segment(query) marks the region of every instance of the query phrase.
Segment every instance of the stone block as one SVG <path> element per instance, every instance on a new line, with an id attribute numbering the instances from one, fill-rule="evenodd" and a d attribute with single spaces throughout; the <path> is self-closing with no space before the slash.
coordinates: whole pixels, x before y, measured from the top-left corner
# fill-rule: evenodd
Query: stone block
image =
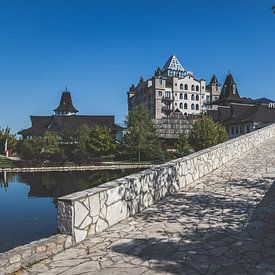
<path id="1" fill-rule="evenodd" d="M 99 217 L 99 218 L 96 224 L 95 228 L 95 232 L 98 233 L 103 231 L 104 230 L 109 227 L 109 226 L 106 220 Z"/>
<path id="2" fill-rule="evenodd" d="M 118 222 L 127 218 L 127 203 L 124 201 L 121 200 L 107 207 L 106 221 L 108 222 L 109 226 L 116 224 Z"/>
<path id="3" fill-rule="evenodd" d="M 21 261 L 21 255 L 19 254 L 13 254 L 15 255 L 11 255 L 9 259 L 9 263 L 11 264 L 16 263 Z"/>
<path id="4" fill-rule="evenodd" d="M 75 242 L 78 243 L 84 240 L 87 236 L 87 232 L 86 230 L 82 230 L 76 229 L 75 228 L 74 233 Z"/>
<path id="5" fill-rule="evenodd" d="M 101 203 L 100 202 L 100 194 L 102 193 L 99 193 L 95 194 L 89 197 L 89 204 L 90 212 L 90 216 L 95 217 L 93 216 L 98 216 L 100 212 Z M 104 197 L 103 198 L 104 200 Z"/>
<path id="6" fill-rule="evenodd" d="M 75 201 L 74 204 L 74 225 L 75 227 L 79 227 L 80 225 L 84 220 L 88 214 L 89 212 L 87 208 L 81 202 Z"/>
<path id="7" fill-rule="evenodd" d="M 47 250 L 47 246 L 45 245 L 41 245 L 36 248 L 36 253 L 38 254 L 42 254 L 46 252 Z"/>

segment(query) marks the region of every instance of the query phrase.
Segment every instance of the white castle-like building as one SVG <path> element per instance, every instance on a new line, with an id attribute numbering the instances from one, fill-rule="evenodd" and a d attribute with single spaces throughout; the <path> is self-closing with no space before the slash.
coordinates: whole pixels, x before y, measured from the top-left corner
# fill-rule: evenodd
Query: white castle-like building
<path id="1" fill-rule="evenodd" d="M 130 111 L 134 110 L 143 105 L 147 108 L 152 118 L 159 119 L 164 117 L 168 117 L 176 110 L 185 115 L 195 114 L 199 114 L 206 110 L 212 102 L 219 98 L 220 92 L 220 85 L 214 74 L 208 86 L 206 85 L 206 81 L 202 79 L 199 80 L 195 78 L 192 72 L 186 70 L 179 62 L 175 55 L 172 54 L 162 69 L 158 67 L 155 72 L 154 76 L 147 80 L 141 78 L 137 86 L 132 85 L 128 92 L 128 110 Z"/>

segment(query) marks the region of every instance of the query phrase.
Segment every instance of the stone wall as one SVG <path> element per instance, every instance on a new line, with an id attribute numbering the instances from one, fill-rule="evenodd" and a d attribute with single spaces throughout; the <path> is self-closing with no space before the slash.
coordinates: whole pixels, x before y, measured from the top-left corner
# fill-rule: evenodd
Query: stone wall
<path id="1" fill-rule="evenodd" d="M 52 172 L 56 171 L 60 172 L 73 171 L 86 171 L 107 170 L 113 170 L 134 169 L 139 169 L 153 167 L 153 165 L 149 164 L 113 164 L 111 165 L 89 165 L 85 166 L 57 167 L 26 167 L 22 168 L 18 167 L 14 168 L 0 168 L 0 173 L 3 172 L 15 173 L 34 172 Z"/>
<path id="2" fill-rule="evenodd" d="M 165 196 L 185 187 L 191 188 L 196 184 L 196 180 L 206 175 L 231 160 L 244 154 L 254 147 L 270 139 L 275 137 L 275 125 L 273 125 L 262 129 L 190 155 L 155 167 L 120 179 L 109 182 L 94 188 L 72 194 L 59 198 L 58 203 L 58 224 L 59 230 L 63 233 L 72 235 L 75 242 L 79 242 L 91 235 L 100 232 L 126 218 L 139 212 Z"/>
<path id="3" fill-rule="evenodd" d="M 34 263 L 47 258 L 60 252 L 67 248 L 71 247 L 74 243 L 73 244 L 72 236 L 64 235 L 56 235 L 49 238 L 38 240 L 40 241 L 35 241 L 23 246 L 20 246 L 9 251 L 4 253 L 0 253 L 0 274 L 12 274 L 19 269 L 23 269 L 33 264 Z"/>

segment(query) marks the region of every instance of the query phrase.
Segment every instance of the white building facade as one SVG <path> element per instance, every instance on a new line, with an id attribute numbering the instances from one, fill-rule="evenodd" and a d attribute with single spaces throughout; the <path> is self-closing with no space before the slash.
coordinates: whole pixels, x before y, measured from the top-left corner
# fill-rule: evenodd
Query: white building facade
<path id="1" fill-rule="evenodd" d="M 128 110 L 131 111 L 136 109 L 140 106 L 146 107 L 153 118 L 157 119 L 170 116 L 177 109 L 185 115 L 195 114 L 199 114 L 206 110 L 206 101 L 210 96 L 212 102 L 212 93 L 206 86 L 206 81 L 202 79 L 199 80 L 195 78 L 192 72 L 188 71 L 181 65 L 176 56 L 172 55 L 168 60 L 162 69 L 157 68 L 153 77 L 145 81 L 141 78 L 137 86 L 132 85 L 128 92 Z"/>

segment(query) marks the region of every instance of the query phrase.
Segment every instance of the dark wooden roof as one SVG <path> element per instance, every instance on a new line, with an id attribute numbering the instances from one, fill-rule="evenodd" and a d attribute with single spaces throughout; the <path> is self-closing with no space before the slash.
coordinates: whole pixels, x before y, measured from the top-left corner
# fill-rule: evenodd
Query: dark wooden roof
<path id="1" fill-rule="evenodd" d="M 241 98 L 238 91 L 237 86 L 235 82 L 231 73 L 230 72 L 227 76 L 222 88 L 221 95 L 220 93 L 219 99 L 213 102 L 214 105 L 228 105 L 231 103 L 240 103 L 244 102 L 244 99 Z"/>
<path id="2" fill-rule="evenodd" d="M 68 112 L 77 113 L 78 111 L 73 105 L 70 92 L 66 90 L 62 94 L 59 106 L 53 111 L 57 112 L 61 112 L 64 111 Z"/>
<path id="3" fill-rule="evenodd" d="M 77 130 L 81 125 L 86 125 L 90 127 L 101 126 L 105 126 L 109 128 L 114 132 L 124 129 L 118 125 L 114 124 L 114 116 L 98 116 L 80 115 L 62 116 L 58 116 L 52 115 L 54 116 L 31 116 L 32 127 L 18 132 L 18 134 L 25 136 L 29 135 L 32 136 L 42 136 L 45 132 L 49 131 L 53 131 L 59 133 L 61 133 L 67 130 Z"/>

